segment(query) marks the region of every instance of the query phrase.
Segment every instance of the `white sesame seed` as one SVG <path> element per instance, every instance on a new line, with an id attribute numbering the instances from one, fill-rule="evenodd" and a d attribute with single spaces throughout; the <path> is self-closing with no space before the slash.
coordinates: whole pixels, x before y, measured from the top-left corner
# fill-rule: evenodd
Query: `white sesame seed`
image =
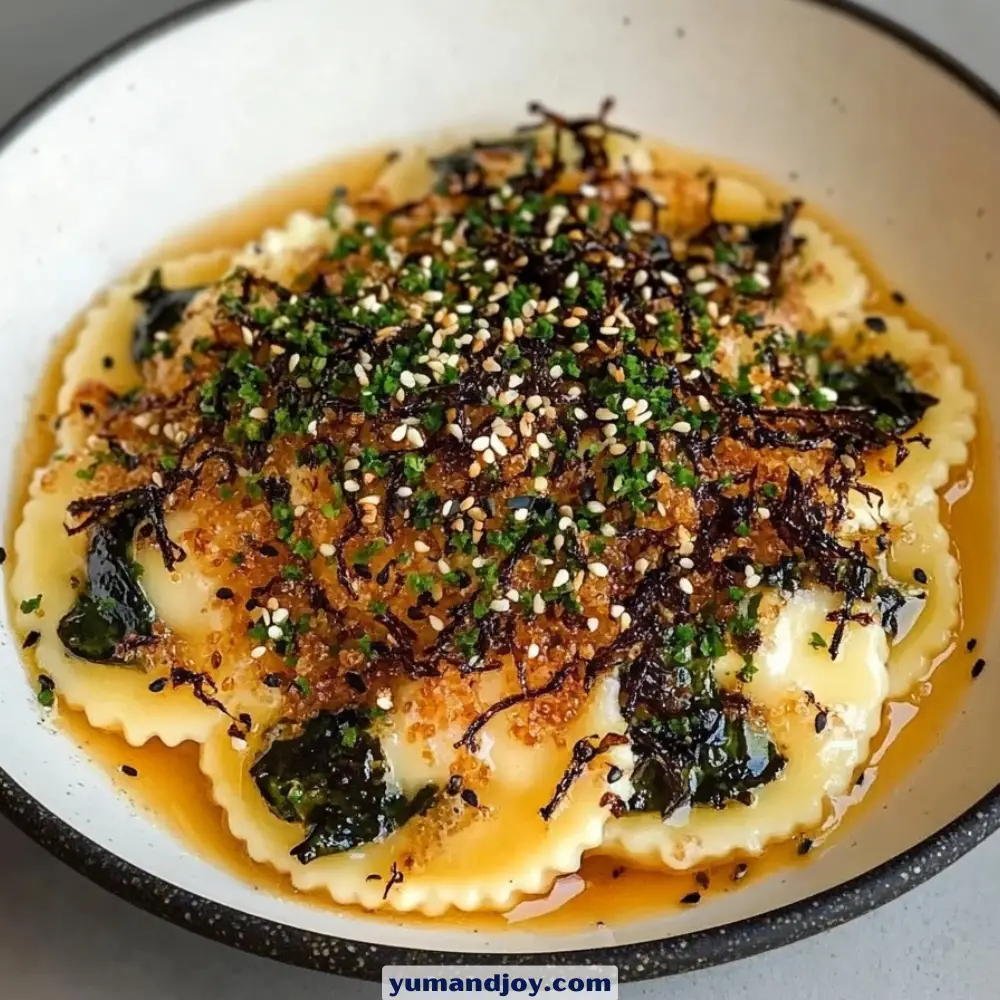
<path id="1" fill-rule="evenodd" d="M 564 287 L 571 289 L 575 288 L 579 285 L 580 275 L 575 269 L 565 278 L 564 283 Z"/>
<path id="2" fill-rule="evenodd" d="M 529 512 L 527 508 L 520 508 L 514 511 L 514 520 L 518 522 L 523 522 L 527 520 Z"/>
<path id="3" fill-rule="evenodd" d="M 587 501 L 586 508 L 591 513 L 602 513 L 606 511 L 606 508 L 604 504 L 595 500 Z"/>
<path id="4" fill-rule="evenodd" d="M 254 659 L 260 659 L 266 654 L 267 650 L 265 646 L 261 645 L 254 647 L 251 651 L 250 656 Z"/>
<path id="5" fill-rule="evenodd" d="M 359 483 L 352 479 L 346 479 L 343 484 L 344 488 L 347 492 L 354 493 L 358 492 L 361 488 Z"/>
<path id="6" fill-rule="evenodd" d="M 709 279 L 697 283 L 694 288 L 695 292 L 700 295 L 709 294 L 717 288 L 717 283 L 713 280 Z"/>
<path id="7" fill-rule="evenodd" d="M 619 619 L 625 610 L 624 606 L 617 604 L 612 604 L 609 609 L 610 617 L 615 620 Z"/>
<path id="8" fill-rule="evenodd" d="M 628 611 L 624 611 L 619 619 L 620 630 L 625 631 L 632 625 L 632 617 Z"/>
<path id="9" fill-rule="evenodd" d="M 275 609 L 272 615 L 272 623 L 280 624 L 286 621 L 289 617 L 289 612 L 286 608 L 280 608 Z"/>
<path id="10" fill-rule="evenodd" d="M 250 417 L 256 421 L 265 421 L 268 417 L 268 412 L 265 408 L 257 406 L 250 410 Z"/>
<path id="11" fill-rule="evenodd" d="M 533 484 L 536 491 L 543 493 L 547 491 L 548 487 L 548 480 L 543 476 L 536 476 Z"/>
<path id="12" fill-rule="evenodd" d="M 547 434 L 541 432 L 536 436 L 536 440 L 540 448 L 547 450 L 552 448 L 552 443 Z"/>
<path id="13" fill-rule="evenodd" d="M 549 369 L 549 374 L 553 379 L 557 379 L 561 378 L 563 374 L 563 370 L 561 366 L 557 364 L 553 366 Z"/>
<path id="14" fill-rule="evenodd" d="M 635 567 L 636 571 L 640 574 L 644 574 L 649 568 L 649 561 L 645 557 L 641 557 L 636 560 Z"/>
<path id="15" fill-rule="evenodd" d="M 163 487 L 163 479 L 161 473 L 158 471 L 153 471 L 151 478 L 153 483 L 158 487 Z"/>
<path id="16" fill-rule="evenodd" d="M 702 373 L 699 369 L 692 369 L 683 376 L 686 381 L 692 381 L 696 380 L 701 377 Z"/>
<path id="17" fill-rule="evenodd" d="M 406 437 L 408 442 L 413 446 L 419 448 L 424 446 L 424 439 L 421 433 L 416 427 L 410 426 L 407 430 Z"/>
<path id="18" fill-rule="evenodd" d="M 625 260 L 619 256 L 611 256 L 607 262 L 607 266 L 611 269 L 623 269 L 626 264 Z"/>
<path id="19" fill-rule="evenodd" d="M 247 346 L 252 346 L 254 342 L 254 333 L 247 326 L 242 326 L 241 331 L 244 342 Z"/>
<path id="20" fill-rule="evenodd" d="M 530 660 L 538 657 L 540 653 L 540 647 L 535 643 L 531 643 L 527 651 L 527 656 Z"/>
<path id="21" fill-rule="evenodd" d="M 678 580 L 678 585 L 682 592 L 688 595 L 691 595 L 695 592 L 692 584 L 688 578 L 683 577 Z"/>
<path id="22" fill-rule="evenodd" d="M 689 570 L 694 568 L 694 562 L 688 557 L 682 557 L 679 561 L 679 565 L 684 569 Z"/>
<path id="23" fill-rule="evenodd" d="M 831 402 L 835 402 L 838 398 L 838 393 L 831 388 L 825 386 L 818 388 L 818 393 L 825 399 Z"/>
<path id="24" fill-rule="evenodd" d="M 589 617 L 587 620 L 587 624 L 588 630 L 592 632 L 596 632 L 599 627 L 599 620 L 595 617 Z"/>
<path id="25" fill-rule="evenodd" d="M 408 428 L 406 424 L 399 424 L 393 431 L 391 435 L 391 440 L 398 443 L 404 440 L 407 434 Z"/>
<path id="26" fill-rule="evenodd" d="M 283 632 L 281 628 L 275 624 L 273 624 L 268 627 L 267 632 L 268 637 L 274 640 L 278 640 L 282 638 Z"/>
<path id="27" fill-rule="evenodd" d="M 387 693 L 385 694 L 380 694 L 376 700 L 376 704 L 382 711 L 389 711 L 393 706 L 393 702 L 391 696 Z"/>
<path id="28" fill-rule="evenodd" d="M 710 409 L 710 404 L 708 399 L 703 395 L 699 395 L 697 398 L 699 409 L 703 412 L 708 412 Z"/>
<path id="29" fill-rule="evenodd" d="M 679 434 L 685 434 L 690 433 L 691 429 L 690 423 L 683 421 L 678 421 L 669 429 Z"/>
<path id="30" fill-rule="evenodd" d="M 439 632 L 444 629 L 444 623 L 442 619 L 433 614 L 428 616 L 428 622 L 434 630 L 434 631 Z"/>
<path id="31" fill-rule="evenodd" d="M 319 546 L 319 551 L 322 556 L 329 558 L 335 555 L 336 549 L 331 543 L 321 543 Z"/>
<path id="32" fill-rule="evenodd" d="M 536 593 L 533 598 L 532 603 L 532 608 L 535 614 L 542 614 L 545 610 L 545 601 L 540 593 Z"/>
<path id="33" fill-rule="evenodd" d="M 509 600 L 505 598 L 499 598 L 490 602 L 490 609 L 496 612 L 506 612 L 510 610 L 511 605 Z"/>
<path id="34" fill-rule="evenodd" d="M 771 517 L 770 510 L 766 507 L 758 507 L 757 512 L 758 516 L 763 520 L 767 520 Z"/>
<path id="35" fill-rule="evenodd" d="M 608 575 L 608 568 L 603 562 L 594 562 L 588 564 L 588 571 L 597 578 L 606 578 Z"/>
<path id="36" fill-rule="evenodd" d="M 554 589 L 558 589 L 564 586 L 569 582 L 570 578 L 569 572 L 565 568 L 561 568 L 557 572 L 553 580 L 552 585 Z"/>
<path id="37" fill-rule="evenodd" d="M 476 452 L 483 452 L 489 447 L 490 441 L 489 437 L 485 435 L 478 437 L 472 442 L 472 449 Z"/>

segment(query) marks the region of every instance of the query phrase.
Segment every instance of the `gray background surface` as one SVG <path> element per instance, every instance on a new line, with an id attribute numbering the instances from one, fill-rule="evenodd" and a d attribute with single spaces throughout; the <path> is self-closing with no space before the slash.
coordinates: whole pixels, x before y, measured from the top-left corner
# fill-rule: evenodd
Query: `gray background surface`
<path id="1" fill-rule="evenodd" d="M 285 1000 L 332 995 L 350 1000 L 380 996 L 379 988 L 281 966 L 202 939 L 129 906 L 67 869 L 0 818 L 0 1000 L 134 1000 L 281 998 Z M 829 1000 L 870 996 L 975 1000 L 1000 996 L 1000 959 L 994 929 L 1000 910 L 1000 838 L 999 834 L 940 876 L 900 900 L 848 925 L 777 952 L 705 972 L 624 988 L 625 998 L 682 996 L 687 1000 L 761 1000 L 783 994 L 795 1000 Z M 113 40 L 160 15 L 185 6 L 186 0 L 0 0 L 0 122 L 4 121 L 58 77 Z M 995 0 L 869 0 L 870 5 L 940 44 L 1000 89 L 1000 4 Z"/>

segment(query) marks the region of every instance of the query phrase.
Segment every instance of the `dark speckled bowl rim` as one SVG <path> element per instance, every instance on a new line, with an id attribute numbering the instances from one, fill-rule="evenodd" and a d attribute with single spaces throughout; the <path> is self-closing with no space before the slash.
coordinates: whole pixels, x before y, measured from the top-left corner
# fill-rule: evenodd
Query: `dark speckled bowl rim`
<path id="1" fill-rule="evenodd" d="M 889 902 L 951 865 L 1000 827 L 1000 784 L 950 824 L 907 851 L 852 880 L 788 906 L 730 924 L 684 935 L 611 947 L 544 954 L 455 952 L 404 948 L 331 937 L 244 913 L 181 889 L 129 863 L 87 838 L 39 803 L 0 769 L 0 812 L 58 859 L 119 897 L 173 923 L 235 948 L 311 969 L 377 981 L 383 965 L 496 963 L 506 965 L 542 960 L 563 964 L 611 964 L 619 966 L 621 982 L 687 972 L 766 952 L 836 926 Z M 59 80 L 0 129 L 0 153 L 25 127 L 68 91 L 125 53 L 179 25 L 239 0 L 200 0 L 159 19 L 117 41 Z M 981 78 L 938 47 L 908 29 L 849 0 L 802 0 L 852 18 L 908 47 L 954 79 L 1000 116 L 1000 95 Z"/>

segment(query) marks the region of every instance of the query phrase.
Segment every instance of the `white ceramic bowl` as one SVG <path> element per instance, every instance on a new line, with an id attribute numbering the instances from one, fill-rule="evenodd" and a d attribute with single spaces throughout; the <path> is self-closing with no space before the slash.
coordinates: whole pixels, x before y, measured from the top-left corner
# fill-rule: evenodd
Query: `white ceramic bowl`
<path id="1" fill-rule="evenodd" d="M 9 482 L 29 399 L 60 329 L 91 297 L 169 235 L 243 199 L 284 175 L 337 153 L 418 135 L 518 121 L 529 98 L 576 111 L 591 111 L 605 94 L 615 94 L 622 121 L 678 144 L 736 159 L 794 184 L 856 231 L 895 281 L 957 336 L 975 368 L 986 376 L 1000 368 L 1000 283 L 993 253 L 1000 202 L 1000 97 L 924 42 L 847 4 L 773 0 L 622 0 L 369 1 L 267 0 L 231 3 L 209 1 L 127 40 L 60 84 L 6 129 L 0 151 L 0 345 L 0 390 L 10 417 L 0 425 L 0 480 Z M 616 962 L 629 978 L 669 973 L 760 951 L 836 924 L 892 898 L 959 857 L 1000 824 L 1000 731 L 995 720 L 1000 671 L 986 671 L 956 717 L 942 721 L 939 743 L 894 790 L 885 809 L 869 810 L 849 841 L 793 870 L 688 910 L 624 927 L 553 938 L 516 933 L 489 935 L 372 921 L 264 895 L 194 855 L 131 806 L 61 733 L 39 723 L 38 709 L 8 630 L 0 660 L 0 808 L 56 854 L 120 895 L 208 936 L 289 961 L 353 975 L 377 975 L 382 963 L 435 958 L 429 952 L 526 954 Z M 996 627 L 979 638 L 986 658 L 998 647 Z"/>

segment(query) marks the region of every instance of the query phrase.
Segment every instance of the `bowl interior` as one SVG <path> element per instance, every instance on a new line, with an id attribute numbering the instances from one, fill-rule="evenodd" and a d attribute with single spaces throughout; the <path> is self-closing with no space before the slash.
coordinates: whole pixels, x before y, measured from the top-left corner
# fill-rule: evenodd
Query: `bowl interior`
<path id="1" fill-rule="evenodd" d="M 820 4 L 768 0 L 736 5 L 728 0 L 637 0 L 622 5 L 590 0 L 497 0 L 489 4 L 394 0 L 334 6 L 323 0 L 222 4 L 107 61 L 18 128 L 0 154 L 4 224 L 0 233 L 0 339 L 5 351 L 0 390 L 14 419 L 0 424 L 0 480 L 10 484 L 30 399 L 58 333 L 90 297 L 168 237 L 311 163 L 383 142 L 520 121 L 531 98 L 578 113 L 594 109 L 607 93 L 618 97 L 618 120 L 680 145 L 737 160 L 793 184 L 857 233 L 885 271 L 927 314 L 950 330 L 983 380 L 1000 364 L 1000 344 L 991 330 L 1000 305 L 993 240 L 1000 211 L 1000 114 L 941 68 L 868 24 Z M 65 737 L 41 721 L 8 631 L 0 655 L 0 766 L 37 801 L 100 845 L 138 867 L 210 900 L 285 924 L 363 941 L 468 951 L 546 951 L 640 942 L 713 927 L 800 900 L 858 875 L 921 841 L 953 819 L 1000 781 L 1000 737 L 991 712 L 1000 673 L 987 670 L 953 717 L 941 717 L 938 744 L 885 796 L 888 808 L 871 810 L 835 848 L 790 872 L 686 911 L 618 928 L 608 926 L 551 939 L 515 932 L 501 935 L 370 921 L 265 895 L 192 854 L 126 801 Z M 978 635 L 984 656 L 995 650 L 997 629 Z M 4 500 L 7 525 L 19 514 Z M 995 430 L 997 408 L 982 419 Z"/>

